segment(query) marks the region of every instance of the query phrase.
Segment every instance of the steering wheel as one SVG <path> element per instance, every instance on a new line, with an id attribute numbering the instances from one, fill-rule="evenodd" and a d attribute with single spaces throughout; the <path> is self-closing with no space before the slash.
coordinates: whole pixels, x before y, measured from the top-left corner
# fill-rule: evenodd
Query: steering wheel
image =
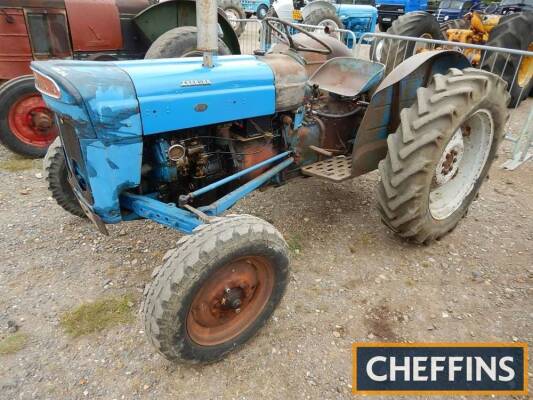
<path id="1" fill-rule="evenodd" d="M 268 17 L 263 20 L 267 25 L 271 29 L 279 34 L 284 38 L 285 38 L 289 47 L 296 51 L 310 52 L 328 55 L 332 53 L 332 48 L 326 43 L 320 39 L 315 35 L 303 29 L 303 28 L 293 24 L 285 20 L 273 17 Z M 291 28 L 309 37 L 320 44 L 323 48 L 318 48 L 306 47 L 296 44 L 292 38 L 288 28 Z M 281 24 L 283 28 L 283 32 L 279 27 L 272 24 L 274 22 Z"/>

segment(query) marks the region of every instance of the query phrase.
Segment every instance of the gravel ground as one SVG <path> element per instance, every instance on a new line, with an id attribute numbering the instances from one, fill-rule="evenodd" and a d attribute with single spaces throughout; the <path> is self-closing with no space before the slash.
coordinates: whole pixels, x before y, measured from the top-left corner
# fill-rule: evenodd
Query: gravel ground
<path id="1" fill-rule="evenodd" d="M 510 144 L 506 143 L 466 220 L 450 235 L 429 247 L 406 244 L 394 236 L 380 222 L 375 207 L 374 187 L 378 178 L 376 172 L 339 185 L 314 179 L 296 179 L 288 185 L 254 193 L 236 206 L 236 211 L 258 215 L 273 223 L 285 235 L 292 249 L 292 272 L 287 294 L 267 326 L 242 349 L 221 362 L 203 367 L 182 367 L 167 362 L 147 344 L 140 320 L 74 339 L 66 335 L 59 322 L 65 312 L 82 303 L 112 295 L 132 294 L 138 298 L 164 253 L 174 245 L 180 234 L 145 220 L 110 227 L 110 237 L 98 235 L 89 223 L 64 213 L 48 195 L 37 161 L 22 171 L 9 171 L 13 156 L 0 147 L 0 256 L 0 334 L 6 334 L 10 319 L 30 338 L 25 348 L 14 354 L 0 356 L 0 399 L 175 399 L 179 398 L 216 399 L 300 398 L 317 399 L 351 398 L 351 342 L 360 341 L 531 341 L 533 259 L 533 163 L 529 162 L 513 173 L 498 168 L 509 156 Z M 524 103 L 512 124 L 519 128 L 533 102 L 533 98 Z"/>

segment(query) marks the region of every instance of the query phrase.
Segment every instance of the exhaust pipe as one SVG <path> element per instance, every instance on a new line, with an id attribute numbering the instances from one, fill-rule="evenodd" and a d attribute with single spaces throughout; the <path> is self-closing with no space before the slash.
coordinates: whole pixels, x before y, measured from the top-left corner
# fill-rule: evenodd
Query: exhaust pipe
<path id="1" fill-rule="evenodd" d="M 217 0 L 196 0 L 197 28 L 197 46 L 198 50 L 203 52 L 203 66 L 211 69 L 214 65 L 214 57 L 217 53 L 218 49 L 218 23 Z"/>

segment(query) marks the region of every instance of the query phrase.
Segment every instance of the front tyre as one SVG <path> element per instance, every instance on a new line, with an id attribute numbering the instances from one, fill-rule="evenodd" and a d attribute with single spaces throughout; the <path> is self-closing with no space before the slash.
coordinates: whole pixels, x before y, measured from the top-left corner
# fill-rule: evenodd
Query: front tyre
<path id="1" fill-rule="evenodd" d="M 289 273 L 289 262 L 287 245 L 280 233 L 271 224 L 252 216 L 242 215 L 228 217 L 201 227 L 196 233 L 180 240 L 177 248 L 167 253 L 162 266 L 147 290 L 143 306 L 145 330 L 149 340 L 167 359 L 183 363 L 204 363 L 216 361 L 245 343 L 263 326 L 279 303 L 286 289 Z"/>
<path id="2" fill-rule="evenodd" d="M 48 187 L 51 197 L 66 211 L 81 218 L 87 218 L 78 201 L 71 186 L 68 181 L 68 171 L 66 163 L 64 151 L 59 137 L 58 136 L 49 147 L 43 162 L 44 177 Z"/>
<path id="3" fill-rule="evenodd" d="M 419 243 L 427 243 L 442 237 L 455 228 L 476 196 L 495 157 L 497 149 L 504 136 L 503 128 L 508 117 L 507 104 L 509 100 L 505 82 L 497 76 L 482 70 L 468 68 L 463 71 L 451 68 L 446 75 L 435 74 L 428 87 L 417 89 L 417 99 L 411 107 L 402 110 L 400 124 L 396 132 L 387 138 L 388 154 L 379 164 L 381 178 L 377 190 L 378 206 L 383 222 L 399 235 Z"/>

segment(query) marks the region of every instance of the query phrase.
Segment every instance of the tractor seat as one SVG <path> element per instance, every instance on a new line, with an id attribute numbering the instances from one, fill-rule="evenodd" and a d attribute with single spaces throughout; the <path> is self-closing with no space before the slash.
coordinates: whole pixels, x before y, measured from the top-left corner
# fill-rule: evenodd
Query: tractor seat
<path id="1" fill-rule="evenodd" d="M 369 90 L 375 86 L 380 82 L 384 72 L 384 65 L 380 63 L 363 60 L 351 57 L 337 57 L 329 60 L 319 67 L 309 79 L 307 84 L 316 85 L 322 90 L 342 96 L 349 97 L 354 97 Z"/>

